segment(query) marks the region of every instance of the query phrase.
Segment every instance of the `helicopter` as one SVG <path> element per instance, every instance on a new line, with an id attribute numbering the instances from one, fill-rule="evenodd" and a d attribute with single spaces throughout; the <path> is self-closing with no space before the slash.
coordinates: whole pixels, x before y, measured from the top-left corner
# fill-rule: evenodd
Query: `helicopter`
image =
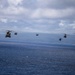
<path id="1" fill-rule="evenodd" d="M 11 32 L 14 32 L 10 30 L 7 30 L 5 37 L 6 39 L 7 37 L 11 38 Z M 14 35 L 17 35 L 17 32 L 15 32 Z"/>
<path id="2" fill-rule="evenodd" d="M 15 32 L 14 35 L 17 35 L 17 32 Z"/>
<path id="3" fill-rule="evenodd" d="M 67 34 L 64 34 L 64 38 L 67 38 Z"/>
<path id="4" fill-rule="evenodd" d="M 62 37 L 67 38 L 67 34 L 63 34 L 65 35 Z M 61 39 L 63 38 L 59 38 L 59 41 L 63 40 Z"/>
<path id="5" fill-rule="evenodd" d="M 59 41 L 63 40 L 61 39 L 63 38 L 59 38 Z"/>
<path id="6" fill-rule="evenodd" d="M 39 34 L 36 34 L 36 36 L 39 36 Z"/>

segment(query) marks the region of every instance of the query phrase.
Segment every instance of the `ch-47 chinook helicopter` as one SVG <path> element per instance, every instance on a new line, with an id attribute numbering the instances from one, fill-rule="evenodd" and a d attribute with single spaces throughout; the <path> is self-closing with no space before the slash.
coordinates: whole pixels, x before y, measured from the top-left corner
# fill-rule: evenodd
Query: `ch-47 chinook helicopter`
<path id="1" fill-rule="evenodd" d="M 36 36 L 39 36 L 39 34 L 36 34 Z"/>
<path id="2" fill-rule="evenodd" d="M 67 34 L 64 34 L 64 38 L 67 38 Z"/>
<path id="3" fill-rule="evenodd" d="M 14 32 L 14 35 L 18 35 L 16 34 L 18 33 L 11 30 L 7 30 L 6 33 L 5 37 L 7 38 L 7 37 L 11 38 L 11 33 Z"/>
<path id="4" fill-rule="evenodd" d="M 67 37 L 67 34 L 64 34 L 63 38 L 68 38 Z M 59 38 L 59 42 L 60 41 L 63 39 L 61 38 Z"/>

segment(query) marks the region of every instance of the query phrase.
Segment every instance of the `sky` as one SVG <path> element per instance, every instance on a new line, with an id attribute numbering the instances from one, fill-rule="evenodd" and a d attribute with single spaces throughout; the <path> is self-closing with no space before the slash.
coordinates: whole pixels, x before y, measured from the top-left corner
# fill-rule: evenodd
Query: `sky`
<path id="1" fill-rule="evenodd" d="M 0 0 L 0 32 L 6 31 L 7 30 L 11 30 L 19 32 L 31 32 L 46 33 L 70 33 L 74 34 L 75 32 L 75 0 Z"/>

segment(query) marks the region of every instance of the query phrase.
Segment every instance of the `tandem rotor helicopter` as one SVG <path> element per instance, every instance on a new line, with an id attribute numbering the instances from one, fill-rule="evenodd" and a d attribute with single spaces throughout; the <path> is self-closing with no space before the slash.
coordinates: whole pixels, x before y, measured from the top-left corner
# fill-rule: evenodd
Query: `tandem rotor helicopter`
<path id="1" fill-rule="evenodd" d="M 14 32 L 14 35 L 18 35 L 16 34 L 18 33 L 11 30 L 7 30 L 6 33 L 5 38 L 9 37 L 10 39 L 11 37 L 11 33 Z"/>
<path id="2" fill-rule="evenodd" d="M 64 34 L 63 38 L 68 38 L 67 37 L 67 34 Z M 60 41 L 63 39 L 61 38 L 59 38 L 59 42 Z"/>
<path id="3" fill-rule="evenodd" d="M 12 30 L 7 30 L 5 36 L 5 38 L 11 38 L 11 33 L 14 32 L 14 35 L 17 35 L 18 33 Z M 39 36 L 38 32 L 36 35 L 37 36 Z"/>
<path id="4" fill-rule="evenodd" d="M 7 30 L 5 36 L 5 38 L 11 38 L 11 34 L 13 31 L 14 35 L 17 35 L 18 33 L 12 30 Z M 62 41 L 63 38 L 68 38 L 67 37 L 67 34 L 64 34 L 62 39 L 61 37 L 60 39 L 59 37 L 59 41 Z M 39 36 L 38 32 L 37 34 L 36 32 L 36 36 Z"/>
<path id="5" fill-rule="evenodd" d="M 14 35 L 18 35 L 16 34 L 18 33 L 11 30 L 7 30 L 6 33 L 5 38 L 8 38 L 6 37 L 11 38 L 11 33 L 14 32 Z M 36 36 L 39 36 L 39 34 L 36 34 Z"/>

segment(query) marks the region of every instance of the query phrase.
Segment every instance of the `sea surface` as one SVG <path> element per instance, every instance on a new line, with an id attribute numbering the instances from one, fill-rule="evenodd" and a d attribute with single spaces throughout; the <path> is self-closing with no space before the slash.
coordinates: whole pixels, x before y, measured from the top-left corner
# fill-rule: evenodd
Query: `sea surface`
<path id="1" fill-rule="evenodd" d="M 17 36 L 12 34 L 12 37 L 10 38 L 5 38 L 5 34 L 0 34 L 0 75 L 75 75 L 75 35 L 69 34 L 68 34 L 67 38 L 63 38 L 63 34 L 44 34 L 40 33 L 37 37 L 35 33 L 18 33 L 18 35 Z M 61 42 L 60 40 L 59 42 L 59 38 L 62 38 Z"/>

